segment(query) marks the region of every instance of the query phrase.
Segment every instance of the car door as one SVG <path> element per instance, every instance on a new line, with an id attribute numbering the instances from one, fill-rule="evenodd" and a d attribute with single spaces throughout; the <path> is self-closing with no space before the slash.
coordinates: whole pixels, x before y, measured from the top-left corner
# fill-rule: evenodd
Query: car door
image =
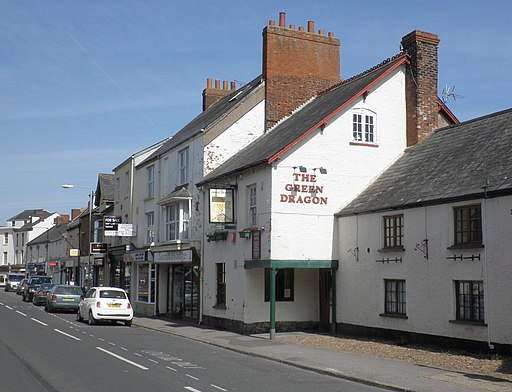
<path id="1" fill-rule="evenodd" d="M 93 306 L 96 294 L 96 289 L 92 288 L 87 292 L 85 296 L 83 301 L 81 301 L 80 306 L 80 312 L 83 318 L 84 317 L 88 317 L 89 309 L 90 311 L 91 306 Z"/>

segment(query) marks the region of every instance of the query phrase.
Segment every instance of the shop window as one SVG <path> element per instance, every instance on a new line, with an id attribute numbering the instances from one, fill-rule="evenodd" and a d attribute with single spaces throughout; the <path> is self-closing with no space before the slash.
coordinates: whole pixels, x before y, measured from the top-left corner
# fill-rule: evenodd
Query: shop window
<path id="1" fill-rule="evenodd" d="M 276 301 L 294 301 L 294 269 L 281 269 L 277 271 L 276 278 L 275 297 Z M 270 269 L 265 269 L 265 302 L 270 302 Z"/>
<path id="2" fill-rule="evenodd" d="M 137 275 L 137 301 L 142 302 L 155 303 L 156 274 L 156 269 L 155 264 L 146 263 L 138 264 Z"/>

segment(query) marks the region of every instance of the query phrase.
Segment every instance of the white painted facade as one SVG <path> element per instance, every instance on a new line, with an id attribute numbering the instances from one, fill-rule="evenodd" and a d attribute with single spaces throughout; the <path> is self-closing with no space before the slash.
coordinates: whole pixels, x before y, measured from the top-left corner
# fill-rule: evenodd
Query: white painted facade
<path id="1" fill-rule="evenodd" d="M 505 237 L 511 228 L 510 208 L 512 196 L 483 199 L 387 212 L 337 218 L 340 266 L 337 276 L 337 321 L 343 324 L 447 337 L 505 344 L 512 344 L 512 332 L 509 325 L 512 315 L 510 296 L 512 289 L 512 270 L 510 266 L 511 243 Z M 452 248 L 454 240 L 454 218 L 453 207 L 480 204 L 482 212 L 483 247 L 465 248 Z M 484 286 L 485 324 L 456 322 L 456 300 L 455 281 L 482 281 Z M 406 318 L 387 317 L 384 313 L 384 279 L 406 280 Z M 403 214 L 404 222 L 404 251 L 394 252 L 383 252 L 383 216 Z M 424 239 L 428 239 L 428 260 L 415 246 L 422 243 Z M 402 258 L 401 262 L 381 263 L 376 260 Z M 351 253 L 355 248 L 359 248 L 359 260 Z M 462 257 L 454 261 L 453 256 Z"/>
<path id="2" fill-rule="evenodd" d="M 238 232 L 247 229 L 261 229 L 261 260 L 326 260 L 337 259 L 333 253 L 334 223 L 334 212 L 347 203 L 399 156 L 404 152 L 406 142 L 405 80 L 403 67 L 399 67 L 373 87 L 370 93 L 365 99 L 361 97 L 330 119 L 323 130 L 319 129 L 292 148 L 270 166 L 256 168 L 242 172 L 222 181 L 237 186 L 235 201 L 236 227 L 225 227 L 229 232 L 227 241 L 205 242 L 203 312 L 205 316 L 238 322 L 245 324 L 269 322 L 269 303 L 264 301 L 264 269 L 244 269 L 244 261 L 251 258 L 251 240 L 239 238 Z M 318 322 L 319 313 L 319 270 L 314 268 L 294 270 L 294 301 L 276 302 L 276 321 L 307 321 Z M 354 108 L 371 110 L 376 117 L 376 139 L 373 145 L 354 143 L 352 117 Z M 226 263 L 226 307 L 216 306 L 216 263 Z M 255 184 L 257 192 L 257 224 L 252 228 L 248 222 L 248 202 L 247 187 Z M 305 166 L 307 173 L 300 173 L 298 166 Z M 320 174 L 320 167 L 327 169 L 327 174 Z M 320 187 L 313 194 L 309 186 Z M 294 190 L 295 185 L 300 186 L 299 191 Z M 237 240 L 232 241 L 234 232 Z"/>
<path id="3" fill-rule="evenodd" d="M 0 242 L 1 254 L 0 265 L 11 265 L 15 264 L 15 259 L 14 236 L 14 230 L 12 226 L 4 226 L 0 228 Z"/>

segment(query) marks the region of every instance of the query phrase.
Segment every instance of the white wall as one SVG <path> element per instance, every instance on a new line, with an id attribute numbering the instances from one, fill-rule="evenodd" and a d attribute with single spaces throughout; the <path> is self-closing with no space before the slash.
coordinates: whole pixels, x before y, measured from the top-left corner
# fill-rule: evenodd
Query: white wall
<path id="1" fill-rule="evenodd" d="M 512 289 L 512 245 L 507 236 L 512 230 L 512 219 L 510 212 L 512 196 L 440 205 L 392 212 L 387 214 L 372 214 L 339 218 L 337 223 L 338 231 L 340 269 L 337 274 L 337 321 L 341 323 L 466 339 L 485 341 L 490 337 L 492 342 L 512 344 L 512 333 L 510 327 L 512 316 L 510 293 Z M 453 206 L 482 203 L 482 215 L 485 219 L 484 228 L 484 248 L 462 249 L 448 249 L 454 242 Z M 449 322 L 456 319 L 455 280 L 471 280 L 484 282 L 487 327 Z M 379 316 L 384 310 L 384 279 L 406 279 L 407 320 Z M 404 214 L 404 252 L 378 252 L 383 246 L 383 215 Z M 425 258 L 422 252 L 414 248 L 428 237 L 429 259 Z M 479 255 L 481 260 L 451 260 L 446 257 L 462 254 L 467 257 Z M 376 259 L 402 257 L 402 263 L 379 263 Z M 359 246 L 359 262 L 349 251 Z"/>

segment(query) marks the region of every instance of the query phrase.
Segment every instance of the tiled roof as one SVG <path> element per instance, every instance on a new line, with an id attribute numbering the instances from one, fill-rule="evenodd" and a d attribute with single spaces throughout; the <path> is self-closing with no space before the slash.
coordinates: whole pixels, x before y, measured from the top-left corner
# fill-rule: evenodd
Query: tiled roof
<path id="1" fill-rule="evenodd" d="M 208 109 L 202 112 L 183 128 L 175 134 L 172 138 L 168 139 L 165 143 L 136 167 L 139 167 L 179 146 L 183 143 L 200 134 L 208 127 L 224 116 L 240 103 L 241 100 L 257 88 L 262 82 L 262 76 L 258 77 L 221 99 Z"/>
<path id="2" fill-rule="evenodd" d="M 100 199 L 103 201 L 114 201 L 114 193 L 115 183 L 114 174 L 101 173 L 98 175 L 97 196 L 97 200 L 95 200 L 95 205 L 99 205 Z"/>
<path id="3" fill-rule="evenodd" d="M 287 119 L 279 123 L 275 127 L 229 159 L 206 176 L 201 184 L 262 163 L 269 163 L 280 157 L 283 153 L 319 127 L 324 122 L 348 105 L 393 70 L 406 61 L 406 54 L 400 53 L 375 67 L 338 84 L 304 105 Z"/>
<path id="4" fill-rule="evenodd" d="M 404 154 L 359 195 L 336 214 L 341 216 L 393 209 L 411 208 L 425 205 L 484 197 L 484 192 L 489 197 L 512 193 L 512 108 L 504 111 L 492 114 L 438 130 L 418 144 L 406 150 Z"/>
<path id="5" fill-rule="evenodd" d="M 28 209 L 8 219 L 8 221 L 12 221 L 15 220 L 17 221 L 29 219 L 32 217 L 39 217 L 44 219 L 45 218 L 51 215 L 52 213 L 44 209 Z"/>

